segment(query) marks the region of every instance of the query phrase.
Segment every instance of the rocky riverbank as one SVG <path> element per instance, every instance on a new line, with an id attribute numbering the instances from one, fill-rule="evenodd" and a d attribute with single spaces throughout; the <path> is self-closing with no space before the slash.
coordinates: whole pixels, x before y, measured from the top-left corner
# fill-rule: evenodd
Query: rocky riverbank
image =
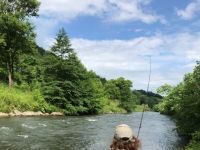
<path id="1" fill-rule="evenodd" d="M 57 112 L 47 113 L 43 113 L 40 111 L 36 112 L 30 111 L 21 112 L 17 110 L 12 111 L 14 112 L 6 113 L 0 112 L 0 117 L 6 117 L 21 116 L 61 116 L 65 115 L 61 112 Z"/>

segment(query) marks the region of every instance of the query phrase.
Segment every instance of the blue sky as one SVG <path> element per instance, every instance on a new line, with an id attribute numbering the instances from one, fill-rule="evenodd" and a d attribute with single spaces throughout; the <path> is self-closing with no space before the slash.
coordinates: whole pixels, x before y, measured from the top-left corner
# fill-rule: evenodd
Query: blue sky
<path id="1" fill-rule="evenodd" d="M 156 88 L 165 83 L 175 85 L 182 80 L 185 73 L 191 72 L 195 65 L 196 60 L 199 60 L 200 54 L 200 0 L 151 0 L 41 0 L 41 5 L 39 13 L 41 16 L 34 20 L 35 28 L 37 35 L 37 43 L 44 48 L 49 49 L 53 43 L 59 28 L 64 27 L 70 37 L 72 45 L 84 65 L 90 70 L 94 70 L 98 74 L 109 79 L 122 76 L 133 81 L 133 88 L 138 89 L 146 89 L 148 77 L 148 59 L 147 55 L 152 55 L 152 69 L 151 90 L 155 91 Z"/>

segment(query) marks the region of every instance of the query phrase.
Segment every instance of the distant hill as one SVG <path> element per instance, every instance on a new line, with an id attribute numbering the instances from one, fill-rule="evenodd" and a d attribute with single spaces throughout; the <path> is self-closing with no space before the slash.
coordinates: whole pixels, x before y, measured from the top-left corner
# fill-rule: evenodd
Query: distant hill
<path id="1" fill-rule="evenodd" d="M 135 95 L 137 98 L 137 104 L 141 105 L 142 104 L 149 104 L 147 105 L 151 108 L 153 108 L 153 106 L 157 104 L 161 101 L 162 101 L 162 97 L 163 98 L 161 95 L 151 92 L 152 91 L 147 92 L 143 90 L 134 90 L 132 91 L 133 95 Z"/>

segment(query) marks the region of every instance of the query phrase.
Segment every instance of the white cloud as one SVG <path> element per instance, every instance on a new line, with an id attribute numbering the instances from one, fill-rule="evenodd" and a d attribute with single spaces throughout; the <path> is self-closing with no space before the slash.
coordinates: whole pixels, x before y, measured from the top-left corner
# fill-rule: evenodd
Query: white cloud
<path id="1" fill-rule="evenodd" d="M 105 8 L 104 0 L 41 0 L 41 3 L 40 14 L 45 16 L 54 17 L 61 19 L 64 21 L 64 19 L 69 20 L 76 18 L 77 16 L 84 15 L 96 15 L 104 10 Z"/>
<path id="2" fill-rule="evenodd" d="M 79 16 L 96 16 L 100 17 L 105 21 L 123 22 L 126 21 L 140 21 L 146 23 L 152 23 L 158 21 L 164 23 L 166 22 L 163 17 L 160 16 L 148 10 L 148 12 L 142 7 L 147 6 L 150 4 L 151 0 L 125 0 L 121 1 L 117 0 L 41 0 L 41 5 L 40 12 L 41 16 L 50 17 L 54 17 L 63 21 L 69 21 L 78 17 Z"/>
<path id="3" fill-rule="evenodd" d="M 185 57 L 186 60 L 196 60 L 200 59 L 200 49 L 199 51 L 200 43 L 200 33 L 188 34 L 190 33 L 180 33 L 171 36 L 167 36 L 165 37 L 166 45 L 168 45 L 168 49 L 172 50 L 175 55 L 181 56 Z"/>
<path id="4" fill-rule="evenodd" d="M 139 32 L 142 32 L 144 30 L 142 29 L 138 29 L 140 28 L 136 29 L 133 31 L 137 33 Z"/>
<path id="5" fill-rule="evenodd" d="M 154 90 L 161 85 L 165 83 L 169 83 L 174 85 L 181 81 L 185 73 L 191 71 L 194 65 L 196 60 L 200 59 L 200 53 L 199 49 L 200 45 L 200 34 L 196 34 L 192 35 L 188 33 L 181 33 L 174 35 L 157 35 L 149 37 L 141 37 L 130 40 L 104 40 L 98 41 L 98 40 L 76 39 L 78 38 L 72 39 L 72 44 L 81 60 L 87 68 L 93 70 L 99 74 L 109 79 L 118 77 L 123 76 L 133 81 L 134 85 L 134 88 L 146 88 L 148 78 L 149 62 L 147 55 L 152 55 L 152 69 L 151 90 Z"/>
<path id="6" fill-rule="evenodd" d="M 189 20 L 195 17 L 196 13 L 200 11 L 200 0 L 194 0 L 194 1 L 187 5 L 185 9 L 184 10 L 178 9 L 176 11 L 177 15 L 181 17 L 181 18 L 185 20 Z"/>
<path id="7" fill-rule="evenodd" d="M 154 12 L 149 13 L 145 12 L 145 11 L 142 7 L 149 4 L 150 2 L 149 0 L 147 4 L 147 1 L 135 0 L 126 0 L 122 1 L 116 0 L 110 0 L 110 5 L 108 13 L 110 14 L 109 17 L 110 20 L 116 22 L 129 21 L 133 20 L 134 21 L 141 21 L 145 23 L 151 23 L 155 22 L 160 21 L 163 23 L 165 23 L 165 22 L 164 18 L 160 16 L 153 13 Z"/>

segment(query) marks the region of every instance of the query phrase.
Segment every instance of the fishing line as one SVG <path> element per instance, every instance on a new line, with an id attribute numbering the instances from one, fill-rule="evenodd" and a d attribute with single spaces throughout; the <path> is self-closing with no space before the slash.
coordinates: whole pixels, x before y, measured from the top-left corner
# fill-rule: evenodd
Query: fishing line
<path id="1" fill-rule="evenodd" d="M 149 75 L 147 87 L 146 92 L 148 94 L 150 82 L 151 76 L 151 56 L 149 56 Z M 140 131 L 142 124 L 143 119 L 145 110 L 145 104 L 143 104 L 143 109 L 141 118 L 139 127 L 138 131 L 137 138 L 139 137 Z"/>

